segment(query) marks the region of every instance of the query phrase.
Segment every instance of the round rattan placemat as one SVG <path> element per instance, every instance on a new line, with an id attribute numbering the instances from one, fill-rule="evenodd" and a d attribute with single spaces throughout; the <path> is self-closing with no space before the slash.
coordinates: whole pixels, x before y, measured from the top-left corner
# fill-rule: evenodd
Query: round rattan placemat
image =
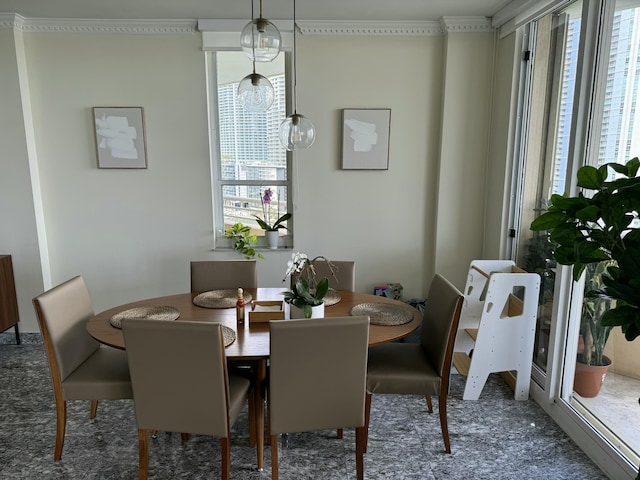
<path id="1" fill-rule="evenodd" d="M 121 328 L 121 323 L 123 319 L 128 319 L 132 318 L 141 319 L 148 319 L 172 321 L 177 319 L 181 313 L 176 308 L 169 306 L 154 306 L 144 306 L 132 308 L 115 314 L 110 318 L 110 324 L 116 328 Z"/>
<path id="2" fill-rule="evenodd" d="M 236 337 L 236 331 L 231 328 L 224 325 L 222 325 L 222 331 L 225 348 L 232 344 L 235 341 Z"/>
<path id="3" fill-rule="evenodd" d="M 410 308 L 379 302 L 357 304 L 350 309 L 350 315 L 354 316 L 359 315 L 368 315 L 370 318 L 370 324 L 375 325 L 392 326 L 405 324 L 410 322 L 413 318 L 413 312 Z"/>
<path id="4" fill-rule="evenodd" d="M 329 306 L 337 304 L 341 299 L 341 297 L 337 292 L 330 290 L 329 290 L 325 296 L 324 298 L 324 302 L 325 306 Z"/>
<path id="5" fill-rule="evenodd" d="M 237 290 L 227 289 L 223 290 L 215 290 L 204 292 L 194 297 L 193 302 L 196 306 L 207 308 L 214 308 L 218 309 L 235 307 L 237 299 Z M 245 304 L 249 304 L 253 298 L 251 294 L 243 291 L 243 296 Z"/>

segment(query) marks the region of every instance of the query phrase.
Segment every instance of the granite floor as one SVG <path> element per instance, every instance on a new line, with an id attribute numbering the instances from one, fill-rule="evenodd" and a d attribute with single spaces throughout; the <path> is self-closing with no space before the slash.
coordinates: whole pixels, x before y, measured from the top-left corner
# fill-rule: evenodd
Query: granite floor
<path id="1" fill-rule="evenodd" d="M 462 401 L 463 381 L 458 375 L 453 378 L 449 404 L 449 425 L 452 447 L 452 455 L 444 453 L 437 413 L 428 415 L 423 398 L 416 396 L 375 396 L 373 400 L 369 447 L 365 460 L 365 479 L 539 479 L 552 480 L 581 478 L 595 480 L 607 478 L 554 423 L 533 400 L 516 403 L 511 392 L 497 375 L 492 374 L 479 402 Z M 52 390 L 44 348 L 37 344 L 10 345 L 0 342 L 0 479 L 137 479 L 137 434 L 131 401 L 105 401 L 100 404 L 97 417 L 93 420 L 88 419 L 89 402 L 70 402 L 66 438 L 62 461 L 53 462 L 55 417 Z M 335 439 L 335 430 L 289 435 L 280 451 L 280 479 L 355 479 L 354 430 L 346 430 L 344 440 Z M 161 432 L 150 444 L 150 479 L 190 479 L 219 478 L 219 444 L 215 438 L 192 435 L 185 444 L 181 442 L 180 435 Z M 246 410 L 233 428 L 231 454 L 231 479 L 270 479 L 270 449 L 266 448 L 264 472 L 257 472 L 255 450 L 248 446 Z"/>

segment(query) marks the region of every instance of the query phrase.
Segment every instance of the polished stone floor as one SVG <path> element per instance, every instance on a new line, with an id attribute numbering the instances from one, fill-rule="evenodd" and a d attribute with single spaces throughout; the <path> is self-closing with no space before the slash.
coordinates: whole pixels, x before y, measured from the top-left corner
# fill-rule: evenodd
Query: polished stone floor
<path id="1" fill-rule="evenodd" d="M 375 396 L 373 400 L 369 447 L 365 460 L 365 479 L 534 479 L 555 480 L 577 478 L 595 480 L 607 478 L 554 423 L 533 400 L 516 403 L 512 393 L 497 375 L 492 375 L 478 402 L 462 401 L 463 379 L 453 376 L 449 405 L 449 425 L 452 447 L 452 455 L 444 454 L 437 411 L 429 416 L 422 398 L 415 396 Z M 96 419 L 88 419 L 89 402 L 70 402 L 66 439 L 62 461 L 53 462 L 55 418 L 53 398 L 46 356 L 42 345 L 9 345 L 1 338 L 0 346 L 0 479 L 137 479 L 137 434 L 131 401 L 101 402 Z M 280 479 L 355 479 L 354 431 L 346 430 L 344 440 L 335 439 L 335 430 L 289 435 L 280 451 Z M 150 444 L 150 479 L 190 479 L 219 478 L 219 444 L 215 438 L 192 435 L 185 444 L 181 442 L 180 435 L 161 432 Z M 270 479 L 270 449 L 266 448 L 264 472 L 256 471 L 255 451 L 248 446 L 247 419 L 244 413 L 233 428 L 231 454 L 231 479 Z"/>

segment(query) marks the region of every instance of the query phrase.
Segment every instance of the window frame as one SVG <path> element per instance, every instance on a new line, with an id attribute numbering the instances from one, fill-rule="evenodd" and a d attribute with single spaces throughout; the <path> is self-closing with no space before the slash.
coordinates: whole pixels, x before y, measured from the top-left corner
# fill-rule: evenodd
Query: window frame
<path id="1" fill-rule="evenodd" d="M 205 50 L 205 60 L 208 108 L 212 204 L 213 244 L 213 250 L 224 250 L 234 248 L 231 239 L 225 237 L 224 220 L 224 197 L 223 190 L 225 185 L 254 186 L 262 187 L 277 186 L 284 186 L 287 191 L 287 212 L 294 212 L 293 160 L 292 152 L 286 151 L 286 180 L 250 180 L 222 179 L 222 170 L 219 119 L 219 109 L 217 76 L 218 72 L 217 57 L 217 52 L 241 51 L 239 47 L 232 48 L 226 47 Z M 291 53 L 287 48 L 283 48 L 285 75 L 285 115 L 289 115 L 291 108 L 292 82 Z M 287 221 L 288 229 L 286 235 L 281 235 L 278 249 L 293 249 L 294 216 Z M 258 235 L 255 247 L 261 250 L 269 249 L 265 235 Z"/>

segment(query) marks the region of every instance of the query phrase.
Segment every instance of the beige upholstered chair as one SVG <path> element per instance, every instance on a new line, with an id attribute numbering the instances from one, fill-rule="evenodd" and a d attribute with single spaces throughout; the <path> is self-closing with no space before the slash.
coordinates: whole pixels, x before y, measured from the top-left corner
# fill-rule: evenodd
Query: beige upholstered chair
<path id="1" fill-rule="evenodd" d="M 257 288 L 257 266 L 255 260 L 236 260 L 232 261 L 191 261 L 191 292 L 201 292 L 219 289 Z"/>
<path id="2" fill-rule="evenodd" d="M 336 267 L 332 275 L 331 271 L 326 262 L 322 260 L 319 260 L 314 263 L 314 267 L 316 272 L 316 277 L 319 279 L 326 277 L 329 279 L 329 287 L 336 290 L 355 291 L 355 261 L 330 261 Z M 295 284 L 298 275 L 294 273 L 291 277 L 291 285 Z"/>
<path id="3" fill-rule="evenodd" d="M 272 479 L 278 479 L 278 455 L 277 434 L 329 429 L 340 427 L 356 427 L 356 462 L 357 478 L 362 480 L 364 469 L 363 458 L 366 438 L 365 425 L 365 387 L 368 340 L 369 318 L 365 316 L 291 320 L 284 322 L 271 322 L 270 347 L 269 414 L 269 428 L 272 464 Z"/>
<path id="4" fill-rule="evenodd" d="M 191 292 L 201 292 L 219 289 L 257 288 L 257 262 L 253 260 L 223 260 L 219 261 L 191 261 L 190 265 L 191 277 Z M 250 364 L 241 360 L 229 360 L 228 364 L 236 374 L 243 371 L 245 375 L 249 375 Z M 256 439 L 253 431 L 250 431 L 250 444 L 253 448 L 256 444 Z M 255 419 L 253 404 L 250 404 L 249 416 L 252 423 Z M 183 440 L 187 436 L 183 434 Z"/>
<path id="5" fill-rule="evenodd" d="M 124 321 L 122 326 L 129 361 L 139 442 L 139 479 L 146 479 L 148 468 L 148 430 L 160 430 L 218 436 L 221 444 L 221 479 L 228 479 L 230 474 L 230 429 L 248 398 L 251 403 L 254 399 L 251 383 L 245 376 L 228 375 L 226 365 L 222 329 L 219 324 L 183 321 L 171 322 L 159 320 L 130 319 Z M 249 428 L 256 428 L 254 423 Z"/>
<path id="6" fill-rule="evenodd" d="M 369 348 L 367 383 L 367 427 L 369 423 L 369 414 L 372 394 L 414 394 L 425 395 L 429 412 L 433 413 L 431 395 L 438 395 L 441 428 L 446 452 L 451 453 L 447 422 L 446 406 L 453 350 L 463 299 L 462 293 L 441 275 L 435 274 L 428 293 L 421 334 L 420 344 L 404 343 L 389 343 Z"/>
<path id="7" fill-rule="evenodd" d="M 103 347 L 87 333 L 86 322 L 94 313 L 89 293 L 82 277 L 77 276 L 36 297 L 33 301 L 39 325 L 42 333 L 52 378 L 56 409 L 56 432 L 54 460 L 58 461 L 61 457 L 65 439 L 67 405 L 67 400 L 91 400 L 90 418 L 95 417 L 98 400 L 132 398 L 132 392 L 126 354 L 122 351 L 108 347 Z"/>

